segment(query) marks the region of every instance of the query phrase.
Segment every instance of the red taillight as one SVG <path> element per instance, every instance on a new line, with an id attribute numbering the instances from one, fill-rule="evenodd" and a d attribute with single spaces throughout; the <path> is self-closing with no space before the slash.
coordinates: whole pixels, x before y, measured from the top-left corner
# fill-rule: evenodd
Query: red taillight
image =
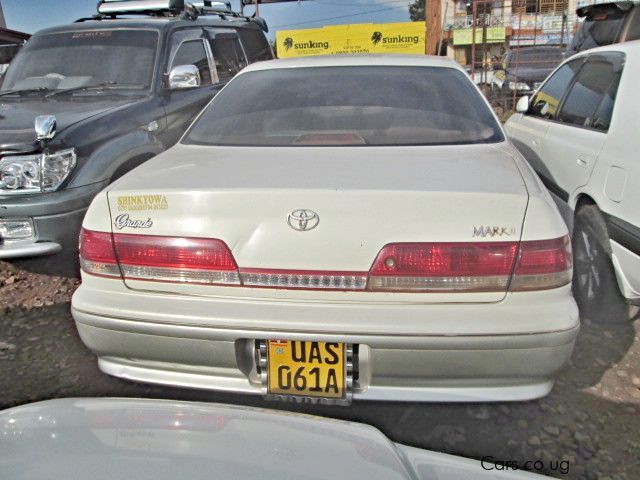
<path id="1" fill-rule="evenodd" d="M 370 271 L 369 290 L 404 291 L 506 291 L 513 268 L 518 248 L 518 242 L 488 242 L 486 243 L 408 243 L 390 244 L 383 248 Z"/>
<path id="2" fill-rule="evenodd" d="M 174 237 L 126 234 L 114 234 L 83 229 L 80 238 L 81 267 L 85 272 L 97 275 L 130 279 L 197 284 L 269 288 L 325 290 L 431 292 L 496 292 L 540 290 L 560 287 L 570 283 L 572 275 L 572 258 L 569 236 L 551 240 L 512 242 L 442 243 L 405 243 L 389 244 L 381 250 L 369 272 L 239 269 L 231 252 L 225 242 L 217 239 Z"/>
<path id="3" fill-rule="evenodd" d="M 570 282 L 572 269 L 570 243 L 568 236 L 551 240 L 515 242 L 441 243 L 408 243 L 390 244 L 383 248 L 370 271 L 368 290 L 379 291 L 436 292 L 477 291 L 520 291 L 556 288 Z"/>
<path id="4" fill-rule="evenodd" d="M 115 249 L 121 269 L 125 278 L 146 280 L 223 285 L 240 285 L 237 265 L 229 248 L 223 241 L 216 239 L 120 234 L 114 234 Z"/>
<path id="5" fill-rule="evenodd" d="M 570 237 L 566 236 L 558 239 L 522 242 L 516 267 L 510 287 L 510 291 L 525 291 L 555 288 L 570 283 L 572 278 L 572 256 Z"/>
<path id="6" fill-rule="evenodd" d="M 81 230 L 79 243 L 80 249 L 80 261 L 82 270 L 95 275 L 113 277 L 119 277 L 121 276 L 115 255 L 112 239 L 112 234 L 107 232 L 99 232 L 83 229 Z"/>
<path id="7" fill-rule="evenodd" d="M 236 271 L 238 267 L 228 247 L 223 241 L 216 239 L 194 238 L 123 234 L 114 234 L 115 245 L 118 257 L 120 263 L 133 266 L 155 267 L 181 269 L 192 269 L 226 271 Z"/>
<path id="8" fill-rule="evenodd" d="M 80 260 L 83 271 L 96 275 L 132 279 L 188 283 L 195 283 L 225 285 L 240 285 L 237 265 L 228 247 L 223 241 L 216 239 L 173 237 L 126 234 L 114 234 L 83 229 L 80 238 Z"/>

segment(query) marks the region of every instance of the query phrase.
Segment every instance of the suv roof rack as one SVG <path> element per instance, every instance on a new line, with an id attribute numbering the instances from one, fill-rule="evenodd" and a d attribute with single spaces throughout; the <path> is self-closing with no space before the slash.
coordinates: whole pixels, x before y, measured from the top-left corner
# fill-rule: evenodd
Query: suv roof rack
<path id="1" fill-rule="evenodd" d="M 140 13 L 145 14 L 170 14 L 175 15 L 183 12 L 191 7 L 200 10 L 200 13 L 213 14 L 233 14 L 230 1 L 217 1 L 207 0 L 191 3 L 187 3 L 183 0 L 101 0 L 98 4 L 98 13 L 107 15 Z"/>
<path id="2" fill-rule="evenodd" d="M 100 0 L 97 7 L 99 13 L 92 17 L 79 18 L 76 22 L 81 22 L 93 20 L 100 20 L 113 19 L 120 15 L 146 15 L 158 17 L 178 17 L 182 19 L 195 20 L 200 16 L 211 15 L 216 15 L 225 21 L 228 16 L 257 24 L 263 31 L 268 32 L 267 22 L 261 17 L 247 17 L 233 11 L 230 0 L 217 1 L 209 0 L 194 1 L 186 4 L 185 0 Z"/>

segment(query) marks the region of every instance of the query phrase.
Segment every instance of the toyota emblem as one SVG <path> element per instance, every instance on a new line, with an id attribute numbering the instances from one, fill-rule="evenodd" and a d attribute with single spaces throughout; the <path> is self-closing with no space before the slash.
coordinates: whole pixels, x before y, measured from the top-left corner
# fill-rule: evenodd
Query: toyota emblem
<path id="1" fill-rule="evenodd" d="M 313 229 L 318 226 L 320 220 L 318 214 L 310 210 L 306 209 L 299 209 L 292 212 L 288 215 L 287 222 L 290 227 L 297 231 L 308 231 Z"/>

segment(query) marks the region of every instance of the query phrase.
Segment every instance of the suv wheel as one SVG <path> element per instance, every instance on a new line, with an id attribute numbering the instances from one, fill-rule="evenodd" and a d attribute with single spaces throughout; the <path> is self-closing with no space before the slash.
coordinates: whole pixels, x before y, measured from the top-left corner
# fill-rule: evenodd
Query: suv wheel
<path id="1" fill-rule="evenodd" d="M 605 221 L 598 207 L 594 205 L 586 205 L 579 208 L 575 216 L 575 222 L 572 243 L 574 259 L 574 270 L 573 293 L 581 312 L 581 316 L 600 323 L 609 323 L 628 320 L 628 307 L 624 298 L 621 294 L 611 260 L 609 239 Z"/>

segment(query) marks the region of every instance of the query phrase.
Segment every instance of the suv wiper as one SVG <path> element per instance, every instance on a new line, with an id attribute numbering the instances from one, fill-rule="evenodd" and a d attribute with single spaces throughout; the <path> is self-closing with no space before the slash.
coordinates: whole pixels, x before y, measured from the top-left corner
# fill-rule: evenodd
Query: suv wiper
<path id="1" fill-rule="evenodd" d="M 45 96 L 45 98 L 49 98 L 58 95 L 97 89 L 114 88 L 141 88 L 145 85 L 135 84 L 128 84 L 120 83 L 113 81 L 109 81 L 98 84 L 81 86 L 60 90 L 55 90 Z"/>
<path id="2" fill-rule="evenodd" d="M 19 94 L 33 93 L 36 92 L 49 91 L 50 89 L 46 87 L 34 87 L 36 88 L 24 89 L 12 90 L 4 91 L 0 91 L 0 97 L 8 95 Z"/>

